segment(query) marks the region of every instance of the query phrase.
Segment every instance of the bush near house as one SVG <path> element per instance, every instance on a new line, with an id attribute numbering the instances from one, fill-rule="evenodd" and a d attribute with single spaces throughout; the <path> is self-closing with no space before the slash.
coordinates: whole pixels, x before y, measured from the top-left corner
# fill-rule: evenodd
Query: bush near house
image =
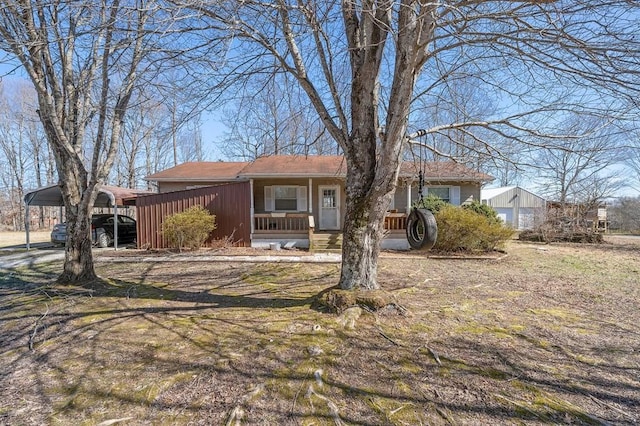
<path id="1" fill-rule="evenodd" d="M 482 204 L 482 203 L 478 201 L 474 201 L 467 204 L 462 205 L 462 208 L 472 211 L 476 213 L 485 217 L 491 223 L 503 223 L 502 219 L 498 215 L 497 211 L 492 207 L 486 204 Z"/>
<path id="2" fill-rule="evenodd" d="M 201 248 L 212 231 L 216 229 L 215 216 L 198 204 L 186 210 L 166 217 L 162 225 L 162 230 L 163 234 L 169 243 L 170 247 L 175 248 L 182 252 L 182 248 L 197 249 Z"/>
<path id="3" fill-rule="evenodd" d="M 416 202 L 414 202 L 413 207 L 420 208 L 424 208 L 429 210 L 435 215 L 445 206 L 450 205 L 448 203 L 437 196 L 432 194 L 428 194 L 428 195 L 424 197 L 420 200 Z"/>
<path id="4" fill-rule="evenodd" d="M 482 251 L 492 251 L 503 246 L 505 242 L 513 236 L 514 230 L 504 225 L 496 216 L 490 215 L 483 208 L 482 213 L 476 212 L 474 208 L 458 207 L 447 204 L 439 209 L 435 216 L 438 227 L 438 238 L 433 250 L 452 252 L 457 251 L 469 251 L 473 252 Z"/>

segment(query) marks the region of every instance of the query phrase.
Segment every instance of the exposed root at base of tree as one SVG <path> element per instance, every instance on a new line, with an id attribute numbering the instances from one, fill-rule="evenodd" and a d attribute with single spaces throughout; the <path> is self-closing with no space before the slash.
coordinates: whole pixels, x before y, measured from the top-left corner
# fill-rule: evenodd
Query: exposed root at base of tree
<path id="1" fill-rule="evenodd" d="M 346 310 L 353 307 L 359 307 L 371 312 L 377 312 L 384 310 L 401 314 L 405 313 L 406 309 L 396 303 L 387 292 L 380 290 L 344 290 L 334 286 L 323 291 L 316 296 L 312 307 L 319 310 L 326 310 L 333 313 L 341 314 Z"/>

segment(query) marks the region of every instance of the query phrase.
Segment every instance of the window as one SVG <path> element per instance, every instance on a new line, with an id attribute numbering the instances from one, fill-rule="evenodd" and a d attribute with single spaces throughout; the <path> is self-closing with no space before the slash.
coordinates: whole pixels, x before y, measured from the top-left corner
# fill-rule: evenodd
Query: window
<path id="1" fill-rule="evenodd" d="M 449 203 L 453 205 L 460 205 L 460 201 L 461 195 L 460 186 L 434 186 L 430 187 L 425 187 L 423 191 L 424 196 L 430 195 L 434 195 Z"/>
<path id="2" fill-rule="evenodd" d="M 303 186 L 264 186 L 265 200 L 265 211 L 280 212 L 285 212 L 306 211 L 307 207 L 306 190 L 307 188 Z"/>
<path id="3" fill-rule="evenodd" d="M 275 211 L 293 211 L 297 210 L 297 187 L 291 186 L 273 186 L 274 208 Z"/>
<path id="4" fill-rule="evenodd" d="M 123 224 L 132 226 L 135 225 L 135 221 L 131 218 L 124 216 L 118 216 L 119 222 L 123 223 Z"/>
<path id="5" fill-rule="evenodd" d="M 430 195 L 434 195 L 440 198 L 444 201 L 449 203 L 451 199 L 450 194 L 450 188 L 448 187 L 429 187 L 427 190 L 427 194 Z"/>

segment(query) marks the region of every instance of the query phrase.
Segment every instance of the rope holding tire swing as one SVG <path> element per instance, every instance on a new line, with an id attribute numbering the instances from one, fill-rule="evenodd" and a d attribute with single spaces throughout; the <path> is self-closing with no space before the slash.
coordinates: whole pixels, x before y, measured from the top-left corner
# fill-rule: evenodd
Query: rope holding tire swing
<path id="1" fill-rule="evenodd" d="M 407 219 L 406 236 L 411 249 L 425 251 L 431 249 L 436 243 L 438 230 L 436 221 L 433 214 L 424 204 L 423 194 L 424 180 L 422 146 L 420 143 L 420 168 L 418 174 L 418 194 L 419 200 L 416 206 L 412 207 L 411 211 Z"/>

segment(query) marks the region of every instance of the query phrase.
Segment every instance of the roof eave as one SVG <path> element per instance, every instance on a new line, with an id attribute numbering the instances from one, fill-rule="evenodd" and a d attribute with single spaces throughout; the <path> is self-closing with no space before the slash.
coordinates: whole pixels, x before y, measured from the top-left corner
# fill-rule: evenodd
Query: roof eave
<path id="1" fill-rule="evenodd" d="M 476 182 L 481 183 L 490 181 L 495 180 L 492 178 L 475 178 L 455 176 L 453 177 L 448 177 L 424 176 L 424 182 Z M 401 176 L 398 178 L 403 178 L 407 180 L 412 180 L 417 181 L 419 177 L 413 176 Z"/>
<path id="2" fill-rule="evenodd" d="M 247 179 L 268 178 L 276 178 L 280 179 L 285 178 L 336 178 L 345 179 L 347 175 L 343 174 L 334 174 L 336 173 L 328 174 L 306 174 L 308 173 L 300 174 L 293 174 L 271 173 L 263 173 L 261 174 L 252 174 L 242 175 L 242 177 Z"/>
<path id="3" fill-rule="evenodd" d="M 191 177 L 187 178 L 177 177 L 162 177 L 158 178 L 150 177 L 146 177 L 143 179 L 147 181 L 162 182 L 225 182 L 243 180 L 245 179 L 237 176 L 235 177 L 214 178 L 208 177 Z"/>

